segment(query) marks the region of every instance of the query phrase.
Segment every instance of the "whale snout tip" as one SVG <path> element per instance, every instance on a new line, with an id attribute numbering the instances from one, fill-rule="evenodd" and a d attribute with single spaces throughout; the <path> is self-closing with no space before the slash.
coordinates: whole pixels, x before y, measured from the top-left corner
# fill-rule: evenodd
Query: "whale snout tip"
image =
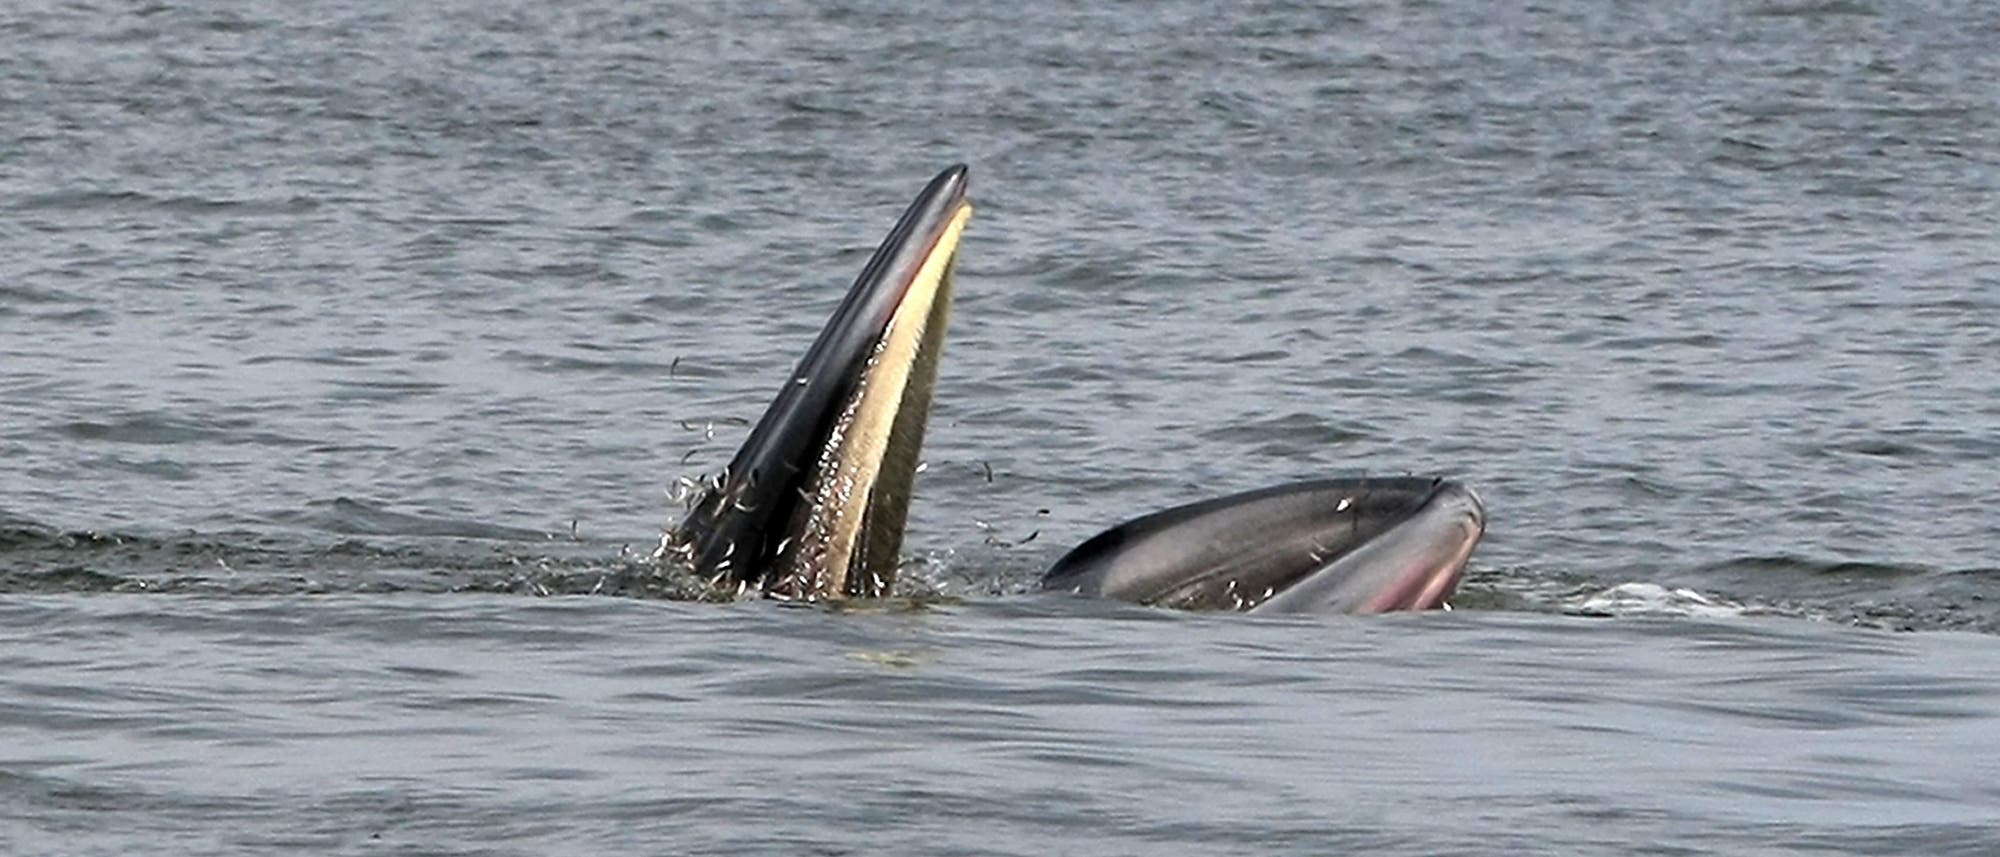
<path id="1" fill-rule="evenodd" d="M 1476 489 L 1469 485 L 1458 481 L 1440 479 L 1436 488 L 1435 501 L 1464 515 L 1478 533 L 1483 533 L 1486 527 L 1487 511 L 1484 499 Z"/>

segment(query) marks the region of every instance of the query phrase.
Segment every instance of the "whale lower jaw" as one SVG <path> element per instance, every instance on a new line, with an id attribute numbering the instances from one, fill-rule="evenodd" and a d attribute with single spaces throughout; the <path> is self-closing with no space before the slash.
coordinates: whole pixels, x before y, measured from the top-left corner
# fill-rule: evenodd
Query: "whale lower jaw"
<path id="1" fill-rule="evenodd" d="M 892 588 L 950 312 L 957 247 L 971 214 L 964 166 L 953 166 L 935 178 L 898 220 L 725 470 L 664 539 L 661 552 L 707 578 L 716 590 L 806 601 L 886 595 Z"/>

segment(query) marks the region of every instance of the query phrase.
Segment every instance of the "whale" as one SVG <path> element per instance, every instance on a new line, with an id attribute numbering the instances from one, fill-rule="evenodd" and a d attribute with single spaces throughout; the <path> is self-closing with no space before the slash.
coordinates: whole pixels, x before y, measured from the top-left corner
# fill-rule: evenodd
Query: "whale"
<path id="1" fill-rule="evenodd" d="M 973 210 L 967 198 L 968 170 L 956 164 L 934 178 L 897 221 L 733 457 L 663 540 L 661 553 L 691 567 L 715 588 L 787 600 L 810 601 L 881 597 L 891 592 L 950 311 L 957 249 Z"/>
<path id="2" fill-rule="evenodd" d="M 972 214 L 968 169 L 960 163 L 937 174 L 902 213 L 722 472 L 709 479 L 681 521 L 663 536 L 659 556 L 689 568 L 721 594 L 809 602 L 885 597 L 892 592 L 951 308 L 959 246 Z M 1485 529 L 1485 507 L 1477 492 L 1457 482 L 1437 478 L 1364 476 L 1301 481 L 1192 502 L 1118 523 L 1067 552 L 1040 577 L 1039 590 L 1168 608 L 1265 613 L 1375 613 L 1445 607 Z"/>
<path id="3" fill-rule="evenodd" d="M 1423 477 L 1355 477 L 1291 483 L 1188 504 L 1121 523 L 1087 540 L 1056 561 L 1039 582 L 1042 589 L 1173 608 L 1268 613 L 1375 613 L 1445 607 L 1485 529 L 1485 507 L 1476 492 L 1458 482 Z"/>

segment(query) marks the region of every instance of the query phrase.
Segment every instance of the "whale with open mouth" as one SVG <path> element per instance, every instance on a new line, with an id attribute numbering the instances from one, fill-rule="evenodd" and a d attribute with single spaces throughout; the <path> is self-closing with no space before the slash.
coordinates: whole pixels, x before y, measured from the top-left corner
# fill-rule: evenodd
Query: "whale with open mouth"
<path id="1" fill-rule="evenodd" d="M 882 597 L 892 589 L 951 304 L 956 256 L 969 217 L 968 170 L 959 164 L 937 175 L 903 214 L 727 466 L 662 542 L 662 554 L 692 567 L 718 588 L 788 600 L 812 601 Z M 1444 606 L 1484 530 L 1485 508 L 1476 493 L 1453 481 L 1405 477 L 1319 480 L 1259 489 L 1144 515 L 1098 534 L 1059 559 L 1042 578 L 1041 589 L 1175 608 L 1267 612 L 1370 613 Z"/>

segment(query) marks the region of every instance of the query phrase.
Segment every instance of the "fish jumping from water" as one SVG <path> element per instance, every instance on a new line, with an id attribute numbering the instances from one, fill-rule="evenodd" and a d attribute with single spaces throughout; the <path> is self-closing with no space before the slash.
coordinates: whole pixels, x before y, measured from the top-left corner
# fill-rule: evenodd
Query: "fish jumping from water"
<path id="1" fill-rule="evenodd" d="M 804 601 L 881 597 L 891 592 L 949 315 L 958 247 L 971 213 L 967 169 L 959 164 L 937 175 L 903 214 L 730 462 L 663 541 L 662 554 L 688 564 L 718 588 Z M 1438 607 L 1449 597 L 1484 530 L 1484 506 L 1473 490 L 1448 480 L 1408 477 L 1319 480 L 1267 488 L 1156 512 L 1109 529 L 1071 550 L 1043 575 L 1040 588 L 1167 607 L 1268 612 L 1377 612 Z"/>

